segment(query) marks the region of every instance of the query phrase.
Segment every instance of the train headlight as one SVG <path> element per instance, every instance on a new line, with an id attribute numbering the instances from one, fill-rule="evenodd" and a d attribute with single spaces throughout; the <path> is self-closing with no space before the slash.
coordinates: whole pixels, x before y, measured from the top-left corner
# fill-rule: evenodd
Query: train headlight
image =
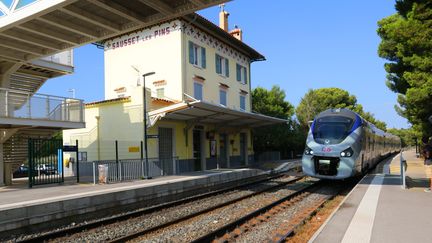
<path id="1" fill-rule="evenodd" d="M 340 156 L 343 157 L 350 157 L 352 156 L 354 152 L 353 152 L 352 148 L 349 148 L 345 150 L 340 153 Z"/>
<path id="2" fill-rule="evenodd" d="M 306 146 L 304 153 L 306 155 L 313 155 L 314 153 L 312 149 Z"/>

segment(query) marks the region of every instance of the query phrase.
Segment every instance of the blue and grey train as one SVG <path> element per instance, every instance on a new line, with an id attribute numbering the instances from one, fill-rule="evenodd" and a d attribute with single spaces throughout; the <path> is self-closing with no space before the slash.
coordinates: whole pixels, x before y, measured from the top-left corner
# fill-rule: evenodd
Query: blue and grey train
<path id="1" fill-rule="evenodd" d="M 329 109 L 318 114 L 311 125 L 306 142 L 306 147 L 302 159 L 302 169 L 305 174 L 314 177 L 326 179 L 343 179 L 352 177 L 363 174 L 378 163 L 381 159 L 400 150 L 401 143 L 399 137 L 386 133 L 379 129 L 356 113 L 347 109 Z"/>

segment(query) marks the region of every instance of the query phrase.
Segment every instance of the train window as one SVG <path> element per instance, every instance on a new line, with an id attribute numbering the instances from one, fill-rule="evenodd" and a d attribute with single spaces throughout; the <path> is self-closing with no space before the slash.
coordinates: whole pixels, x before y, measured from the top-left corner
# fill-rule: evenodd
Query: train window
<path id="1" fill-rule="evenodd" d="M 329 116 L 325 117 L 322 117 L 316 120 L 314 127 L 312 132 L 316 142 L 322 144 L 335 144 L 339 143 L 345 139 L 348 135 L 351 128 L 353 124 L 353 120 L 349 118 L 340 116 Z"/>

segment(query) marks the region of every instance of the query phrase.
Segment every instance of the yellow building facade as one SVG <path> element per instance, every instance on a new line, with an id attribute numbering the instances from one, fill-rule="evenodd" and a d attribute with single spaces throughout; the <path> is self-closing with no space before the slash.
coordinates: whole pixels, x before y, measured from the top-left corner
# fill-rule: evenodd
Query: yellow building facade
<path id="1" fill-rule="evenodd" d="M 197 14 L 188 15 L 165 23 L 104 41 L 105 75 L 105 100 L 87 104 L 85 110 L 86 128 L 64 131 L 64 142 L 72 144 L 77 139 L 87 161 L 121 159 L 140 159 L 143 155 L 141 141 L 144 141 L 143 103 L 147 105 L 148 153 L 148 158 L 165 159 L 175 158 L 174 171 L 178 172 L 242 166 L 253 162 L 253 149 L 251 128 L 259 126 L 286 122 L 280 119 L 265 116 L 251 112 L 251 93 L 250 70 L 252 62 L 265 59 L 262 55 L 242 42 L 242 32 L 238 28 L 228 33 L 227 26 L 228 13 L 221 12 L 220 28 Z M 116 156 L 113 146 L 116 139 L 118 143 Z M 145 83 L 147 100 L 143 99 L 144 82 Z M 155 73 L 144 78 L 142 74 Z"/>

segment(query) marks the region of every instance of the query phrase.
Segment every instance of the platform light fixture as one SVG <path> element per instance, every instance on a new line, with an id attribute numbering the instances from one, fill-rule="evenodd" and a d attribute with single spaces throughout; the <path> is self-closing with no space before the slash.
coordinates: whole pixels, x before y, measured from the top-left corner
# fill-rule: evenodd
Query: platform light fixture
<path id="1" fill-rule="evenodd" d="M 144 129 L 143 127 L 144 135 L 144 139 L 145 159 L 145 164 L 146 172 L 145 179 L 151 179 L 151 177 L 149 175 L 148 153 L 148 145 L 147 141 L 148 137 L 147 132 L 147 117 L 146 98 L 146 91 L 145 78 L 148 76 L 154 75 L 156 73 L 154 72 L 149 72 L 142 75 L 143 77 L 143 119 Z"/>

